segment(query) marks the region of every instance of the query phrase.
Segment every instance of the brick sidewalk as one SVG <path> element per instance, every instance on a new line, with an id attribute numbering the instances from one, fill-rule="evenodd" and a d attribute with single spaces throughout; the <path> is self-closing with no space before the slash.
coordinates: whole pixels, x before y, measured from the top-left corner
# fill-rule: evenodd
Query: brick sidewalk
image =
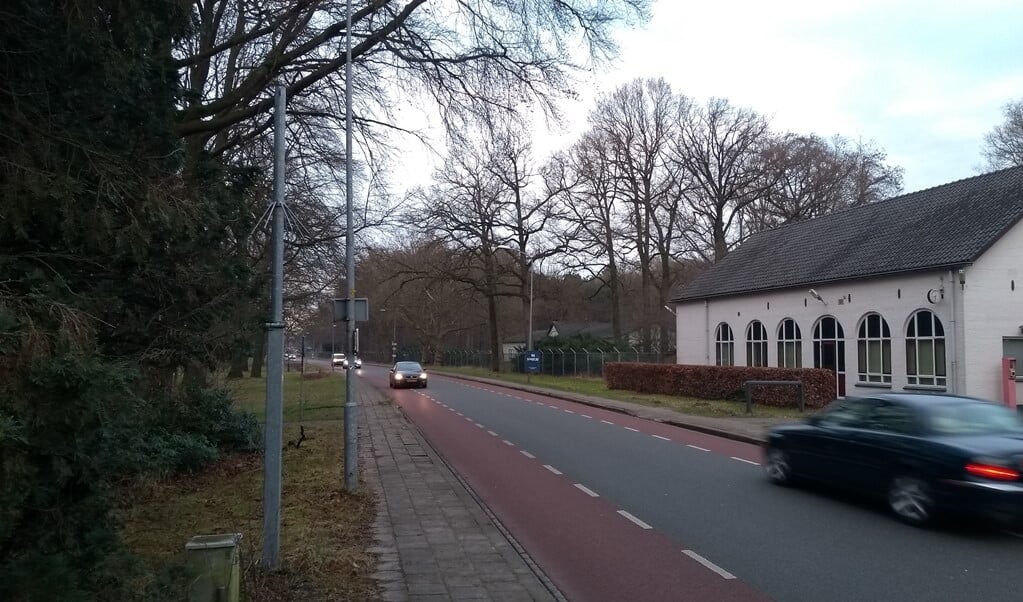
<path id="1" fill-rule="evenodd" d="M 543 601 L 566 600 L 549 580 L 421 436 L 416 428 L 386 396 L 363 381 L 360 385 L 358 411 L 360 460 L 366 480 L 377 491 L 378 513 L 374 529 L 376 544 L 370 551 L 378 555 L 379 565 L 374 577 L 381 585 L 384 601 L 484 600 L 501 601 Z"/>

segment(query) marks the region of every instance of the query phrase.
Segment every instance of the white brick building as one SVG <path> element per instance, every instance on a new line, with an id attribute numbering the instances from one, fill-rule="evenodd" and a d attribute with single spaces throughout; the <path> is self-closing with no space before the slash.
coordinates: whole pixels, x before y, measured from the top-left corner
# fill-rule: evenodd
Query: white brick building
<path id="1" fill-rule="evenodd" d="M 840 396 L 879 389 L 945 391 L 998 400 L 1003 399 L 1002 357 L 1016 357 L 1023 372 L 1023 168 L 1011 168 L 807 221 L 794 223 L 757 234 L 676 294 L 678 363 L 824 367 L 835 371 Z M 1015 382 L 1017 398 L 1023 403 L 1023 374 Z"/>

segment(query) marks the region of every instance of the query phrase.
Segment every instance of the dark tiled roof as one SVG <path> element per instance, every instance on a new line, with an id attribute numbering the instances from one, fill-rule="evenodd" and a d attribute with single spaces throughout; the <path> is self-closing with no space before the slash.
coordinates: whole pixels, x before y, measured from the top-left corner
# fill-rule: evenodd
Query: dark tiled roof
<path id="1" fill-rule="evenodd" d="M 811 220 L 784 225 L 755 235 L 688 284 L 678 290 L 672 301 L 684 301 L 818 284 L 827 282 L 970 264 L 1023 217 L 1023 167 L 1016 167 L 974 177 Z"/>
<path id="2" fill-rule="evenodd" d="M 602 322 L 589 322 L 585 323 L 575 322 L 571 322 L 553 321 L 551 327 L 546 331 L 545 335 L 550 332 L 551 328 L 556 328 L 558 333 L 558 337 L 565 338 L 580 335 L 588 335 L 597 338 L 610 338 L 612 335 L 612 327 L 610 323 Z"/>

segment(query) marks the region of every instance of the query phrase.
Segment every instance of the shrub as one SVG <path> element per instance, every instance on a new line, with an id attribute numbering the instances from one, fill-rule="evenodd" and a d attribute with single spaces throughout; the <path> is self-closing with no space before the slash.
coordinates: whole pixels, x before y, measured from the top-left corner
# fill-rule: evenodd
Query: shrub
<path id="1" fill-rule="evenodd" d="M 749 380 L 797 380 L 803 383 L 805 405 L 810 408 L 818 408 L 833 400 L 837 394 L 834 374 L 830 370 L 813 368 L 792 368 L 657 364 L 615 362 L 605 365 L 605 376 L 608 388 L 671 395 L 676 395 L 709 399 L 728 399 L 741 400 L 745 398 L 743 384 Z M 781 407 L 791 407 L 797 403 L 798 393 L 794 387 L 754 386 L 752 392 L 754 401 L 759 404 Z"/>

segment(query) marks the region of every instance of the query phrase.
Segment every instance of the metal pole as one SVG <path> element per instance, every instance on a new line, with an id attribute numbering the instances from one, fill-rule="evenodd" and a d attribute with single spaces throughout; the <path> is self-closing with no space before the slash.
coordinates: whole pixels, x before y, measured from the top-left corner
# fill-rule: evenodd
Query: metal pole
<path id="1" fill-rule="evenodd" d="M 346 328 L 346 351 L 352 357 L 355 329 L 354 311 L 355 307 L 355 277 L 353 243 L 353 226 L 352 135 L 352 106 L 351 65 L 352 61 L 351 0 L 346 3 L 346 53 L 345 76 L 346 162 L 346 279 L 348 287 L 348 306 Z M 346 373 L 346 398 L 344 406 L 344 455 L 345 489 L 351 493 L 357 490 L 358 474 L 356 407 L 356 392 L 353 368 L 355 359 L 349 361 Z"/>
<path id="2" fill-rule="evenodd" d="M 271 322 L 267 323 L 267 364 L 263 502 L 264 518 L 263 531 L 264 535 L 262 563 L 263 568 L 275 569 L 279 566 L 282 460 L 283 387 L 284 337 L 283 310 L 283 252 L 285 161 L 285 117 L 286 95 L 285 87 L 279 83 L 276 90 L 274 140 L 274 175 L 272 255 Z"/>
<path id="3" fill-rule="evenodd" d="M 531 263 L 529 266 L 529 314 L 528 321 L 527 344 L 527 350 L 532 351 L 533 349 L 532 341 L 533 325 L 533 271 Z"/>

